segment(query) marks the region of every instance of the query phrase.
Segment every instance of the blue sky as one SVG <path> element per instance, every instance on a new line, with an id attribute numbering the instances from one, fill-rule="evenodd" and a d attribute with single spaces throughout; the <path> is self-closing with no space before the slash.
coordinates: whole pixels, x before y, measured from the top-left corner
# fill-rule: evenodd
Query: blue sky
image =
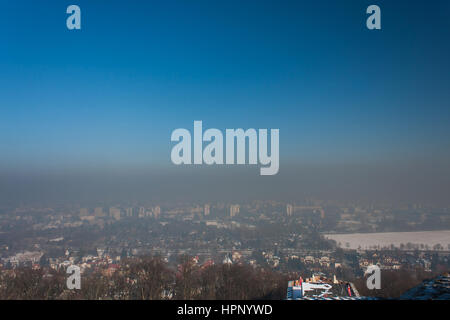
<path id="1" fill-rule="evenodd" d="M 450 161 L 450 1 L 144 1 L 9 1 L 1 0 L 0 23 L 0 170 L 39 170 L 51 168 L 83 169 L 109 166 L 125 168 L 170 166 L 171 132 L 180 126 L 192 130 L 193 120 L 203 120 L 204 128 L 280 128 L 280 165 L 304 163 L 345 164 L 403 163 L 413 161 Z M 382 31 L 368 31 L 365 26 L 365 10 L 369 4 L 379 4 L 382 14 Z M 82 13 L 82 31 L 69 31 L 66 27 L 66 7 L 71 4 L 80 5 Z"/>

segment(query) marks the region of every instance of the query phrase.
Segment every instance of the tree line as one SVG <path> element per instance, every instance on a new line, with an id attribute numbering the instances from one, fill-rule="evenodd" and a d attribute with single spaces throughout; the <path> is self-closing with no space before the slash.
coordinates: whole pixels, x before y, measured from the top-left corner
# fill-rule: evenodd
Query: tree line
<path id="1" fill-rule="evenodd" d="M 81 274 L 81 289 L 75 289 L 69 290 L 66 285 L 67 275 L 64 270 L 55 270 L 47 268 L 37 269 L 26 267 L 0 271 L 0 299 L 36 299 L 40 300 L 55 299 L 76 299 L 99 300 L 123 299 L 144 300 L 179 299 L 187 300 L 194 299 L 219 299 L 230 300 L 273 299 L 277 300 L 286 298 L 287 283 L 291 276 L 263 268 L 258 268 L 245 264 L 226 264 L 203 266 L 198 265 L 192 257 L 186 256 L 180 256 L 177 267 L 170 267 L 161 257 L 146 257 L 125 259 L 120 263 L 120 267 L 112 274 L 105 273 L 106 269 L 95 270 Z"/>

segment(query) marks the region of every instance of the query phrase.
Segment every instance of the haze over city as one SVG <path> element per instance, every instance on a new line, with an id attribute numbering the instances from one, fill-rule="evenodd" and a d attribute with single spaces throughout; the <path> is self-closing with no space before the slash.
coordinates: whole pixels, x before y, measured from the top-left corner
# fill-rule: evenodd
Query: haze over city
<path id="1" fill-rule="evenodd" d="M 379 300 L 385 299 L 450 300 L 450 1 L 365 0 L 271 1 L 244 0 L 152 1 L 95 0 L 57 1 L 0 1 L 0 299 L 13 300 Z M 194 312 L 185 303 L 177 315 Z M 198 311 L 210 315 L 211 308 Z"/>

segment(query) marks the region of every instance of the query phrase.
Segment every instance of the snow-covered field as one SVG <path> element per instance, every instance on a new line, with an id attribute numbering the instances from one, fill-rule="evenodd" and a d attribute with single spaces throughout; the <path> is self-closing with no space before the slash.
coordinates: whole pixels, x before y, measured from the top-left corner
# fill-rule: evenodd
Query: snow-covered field
<path id="1" fill-rule="evenodd" d="M 411 248 L 411 244 L 418 249 L 433 249 L 438 243 L 442 246 L 441 250 L 450 250 L 450 230 L 443 231 L 432 231 L 410 232 L 397 232 L 375 233 L 364 233 L 342 234 L 328 234 L 324 235 L 326 238 L 335 240 L 339 246 L 345 249 L 359 249 L 388 248 L 392 245 L 400 249 L 402 243 L 405 249 Z"/>

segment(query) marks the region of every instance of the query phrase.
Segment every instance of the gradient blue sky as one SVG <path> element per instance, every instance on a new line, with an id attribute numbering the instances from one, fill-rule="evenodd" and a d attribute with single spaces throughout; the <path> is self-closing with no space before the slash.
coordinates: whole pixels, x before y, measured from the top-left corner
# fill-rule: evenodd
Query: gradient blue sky
<path id="1" fill-rule="evenodd" d="M 402 163 L 414 161 L 450 161 L 450 1 L 125 1 L 76 0 L 72 1 L 10 1 L 0 0 L 0 169 L 4 171 L 27 170 L 170 166 L 171 131 L 180 127 L 192 129 L 193 120 L 203 120 L 204 127 L 227 128 L 280 128 L 280 170 L 287 164 L 305 163 L 346 164 Z M 366 7 L 377 3 L 382 9 L 382 31 L 370 31 L 365 28 Z M 66 7 L 78 3 L 82 12 L 82 31 L 69 31 L 66 27 Z"/>

